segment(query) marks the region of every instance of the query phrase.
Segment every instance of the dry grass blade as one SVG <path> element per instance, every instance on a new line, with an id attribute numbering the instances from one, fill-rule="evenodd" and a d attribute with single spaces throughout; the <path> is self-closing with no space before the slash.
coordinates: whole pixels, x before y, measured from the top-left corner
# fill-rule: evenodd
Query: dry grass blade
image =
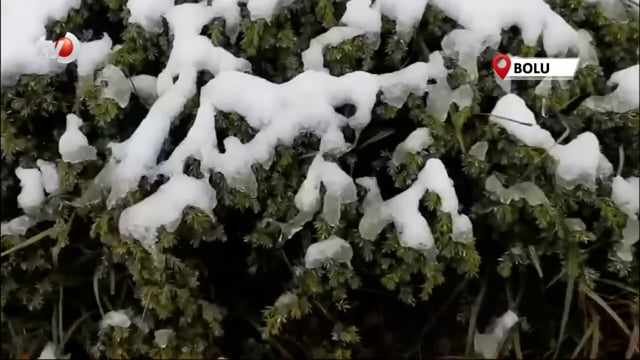
<path id="1" fill-rule="evenodd" d="M 575 283 L 575 276 L 569 275 L 567 282 L 563 312 L 561 322 L 560 332 L 557 341 L 557 345 L 553 357 L 555 359 L 557 359 L 564 337 L 569 316 L 571 305 L 573 299 L 573 295 Z"/>
<path id="2" fill-rule="evenodd" d="M 637 323 L 637 320 L 633 330 L 629 344 L 626 351 L 625 358 L 626 359 L 631 359 L 633 355 L 634 352 L 638 349 L 638 345 L 640 334 L 640 328 Z"/>
<path id="3" fill-rule="evenodd" d="M 571 359 L 575 359 L 578 355 L 584 346 L 591 335 L 592 335 L 596 328 L 598 319 L 594 319 L 594 320 L 589 326 L 581 339 L 572 354 Z"/>
<path id="4" fill-rule="evenodd" d="M 596 293 L 590 290 L 586 290 L 585 292 L 587 296 L 593 300 L 609 314 L 625 333 L 626 335 L 631 336 L 631 332 L 627 326 L 614 310 L 610 308 L 608 304 Z"/>
<path id="5" fill-rule="evenodd" d="M 56 230 L 52 227 L 39 233 L 15 246 L 1 253 L 0 257 L 4 257 L 16 251 L 29 246 L 36 243 L 41 240 L 54 235 Z"/>
<path id="6" fill-rule="evenodd" d="M 595 318 L 594 321 L 595 327 L 594 325 L 594 330 L 592 335 L 592 339 L 590 353 L 589 359 L 597 359 L 598 352 L 599 348 L 599 344 L 601 337 L 601 335 L 599 329 L 599 318 Z"/>
<path id="7" fill-rule="evenodd" d="M 632 287 L 617 281 L 604 278 L 596 278 L 595 281 L 598 282 L 612 286 L 613 286 L 637 296 L 639 294 L 638 289 L 636 289 Z"/>
<path id="8" fill-rule="evenodd" d="M 487 286 L 487 277 L 485 276 L 483 280 L 481 289 L 472 307 L 471 312 L 468 330 L 466 342 L 465 357 L 469 358 L 472 356 L 474 351 L 473 346 L 474 340 L 474 336 L 476 332 L 477 318 L 483 301 Z"/>

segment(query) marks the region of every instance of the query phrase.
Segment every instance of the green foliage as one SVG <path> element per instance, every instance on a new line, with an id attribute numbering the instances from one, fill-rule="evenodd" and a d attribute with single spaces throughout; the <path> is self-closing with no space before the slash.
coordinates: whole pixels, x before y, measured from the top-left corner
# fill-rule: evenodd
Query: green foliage
<path id="1" fill-rule="evenodd" d="M 561 356 L 593 354 L 613 358 L 623 355 L 638 324 L 638 260 L 623 262 L 612 251 L 621 238 L 627 216 L 610 201 L 610 181 L 601 181 L 596 193 L 580 187 L 570 190 L 557 189 L 548 168 L 551 161 L 544 151 L 524 146 L 485 117 L 504 92 L 496 83 L 490 65 L 496 50 L 487 49 L 478 59 L 479 79 L 472 83 L 464 70 L 452 64 L 448 82 L 453 89 L 468 83 L 474 90 L 473 104 L 467 108 L 452 106 L 444 123 L 427 115 L 428 97 L 412 94 L 401 108 L 376 103 L 371 124 L 363 131 L 353 149 L 336 161 L 353 177 L 378 176 L 385 199 L 411 186 L 429 157 L 441 157 L 455 184 L 463 212 L 473 219 L 475 242 L 459 243 L 451 238 L 451 216 L 439 210 L 441 198 L 430 192 L 421 199 L 420 210 L 430 224 L 437 250 L 427 254 L 401 246 L 394 226 L 388 226 L 376 240 L 363 239 L 357 231 L 362 212 L 357 203 L 342 206 L 339 225 L 328 224 L 319 214 L 290 239 L 283 239 L 283 226 L 298 214 L 293 199 L 319 146 L 319 138 L 304 133 L 290 146 L 279 147 L 269 168 L 254 167 L 259 187 L 255 196 L 231 189 L 220 173 L 210 179 L 218 194 L 215 218 L 195 209 L 187 209 L 176 232 L 159 229 L 156 252 L 150 252 L 138 241 L 119 236 L 118 220 L 123 209 L 153 193 L 159 184 L 147 180 L 110 210 L 102 201 L 86 204 L 81 201 L 109 153 L 106 143 L 127 138 L 145 115 L 133 101 L 123 109 L 114 101 L 100 98 L 97 86 L 75 93 L 76 78 L 67 72 L 52 76 L 23 75 L 15 87 L 1 89 L 2 221 L 20 215 L 15 198 L 20 186 L 12 170 L 17 166 L 34 167 L 38 158 L 56 162 L 62 193 L 47 198 L 53 213 L 20 236 L 3 236 L 1 309 L 2 357 L 13 358 L 25 352 L 34 358 L 48 340 L 67 347 L 62 351 L 80 357 L 149 358 L 344 358 L 457 355 L 467 352 L 462 334 L 478 325 L 473 302 L 480 288 L 489 287 L 479 312 L 483 318 L 500 315 L 510 307 L 524 318 L 505 344 L 503 354 L 525 352 L 535 358 L 554 350 Z M 581 68 L 572 82 L 553 83 L 548 96 L 535 95 L 536 81 L 513 83 L 514 92 L 523 98 L 544 127 L 557 139 L 568 127 L 570 140 L 585 130 L 598 136 L 604 154 L 616 165 L 620 145 L 626 154 L 622 176 L 639 176 L 639 110 L 623 114 L 594 112 L 583 107 L 568 109 L 574 100 L 608 92 L 606 80 L 612 72 L 638 63 L 638 22 L 607 19 L 596 5 L 581 0 L 547 2 L 573 25 L 591 31 L 601 65 Z M 214 19 L 203 32 L 215 44 L 251 61 L 254 73 L 276 83 L 288 81 L 302 71 L 301 54 L 311 39 L 339 23 L 345 3 L 328 0 L 303 0 L 293 4 L 270 21 L 243 19 L 236 39 L 226 36 L 224 19 Z M 395 37 L 395 23 L 385 17 L 378 47 L 363 35 L 324 49 L 324 64 L 334 76 L 360 70 L 378 73 L 394 71 L 416 61 L 428 61 L 429 52 L 439 49 L 442 37 L 457 26 L 441 12 L 429 5 L 414 36 L 407 42 Z M 158 73 L 169 58 L 171 34 L 148 34 L 138 25 L 129 24 L 124 0 L 84 1 L 82 7 L 50 26 L 49 33 L 85 30 L 83 40 L 100 37 L 104 28 L 120 46 L 109 61 L 129 75 Z M 98 149 L 100 161 L 73 165 L 59 160 L 56 143 L 65 128 L 65 114 L 74 111 L 85 120 L 89 139 Z M 351 264 L 331 264 L 318 270 L 304 268 L 304 252 L 311 243 L 335 235 L 344 238 L 355 251 Z M 506 187 L 530 180 L 544 191 L 550 202 L 533 207 L 522 199 L 505 204 L 484 189 L 485 180 L 494 173 Z M 408 156 L 400 165 L 390 161 L 394 147 L 416 128 L 429 127 L 434 143 L 426 150 Z M 236 136 L 245 143 L 257 133 L 237 113 L 216 113 L 216 137 Z M 528 56 L 543 56 L 542 46 L 524 46 L 518 30 L 508 29 L 498 51 Z M 100 326 L 105 312 L 127 310 L 133 323 L 127 328 Z M 172 131 L 172 136 L 194 118 L 198 103 L 194 97 Z M 176 334 L 164 348 L 155 343 L 154 331 L 171 328 Z M 468 149 L 479 140 L 489 144 L 484 161 L 468 155 Z M 451 343 L 450 350 L 437 349 L 440 342 Z M 107 15 L 96 21 L 95 13 Z M 579 218 L 586 226 L 575 226 Z"/>

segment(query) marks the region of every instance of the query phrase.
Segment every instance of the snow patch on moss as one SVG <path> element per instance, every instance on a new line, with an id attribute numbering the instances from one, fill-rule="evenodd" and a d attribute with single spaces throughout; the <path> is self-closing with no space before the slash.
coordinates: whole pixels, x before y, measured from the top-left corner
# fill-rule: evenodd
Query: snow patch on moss
<path id="1" fill-rule="evenodd" d="M 154 103 L 157 98 L 157 78 L 153 76 L 144 74 L 134 76 L 127 78 L 119 67 L 109 64 L 101 70 L 96 79 L 95 83 L 100 89 L 100 98 L 112 99 L 116 101 L 121 108 L 125 108 L 129 103 L 131 94 L 135 92 L 141 103 L 149 107 Z"/>
<path id="2" fill-rule="evenodd" d="M 480 333 L 476 331 L 474 338 L 474 350 L 485 358 L 487 359 L 496 358 L 500 347 L 506 338 L 511 329 L 519 320 L 518 316 L 513 311 L 509 310 L 491 324 L 485 333 Z"/>
<path id="3" fill-rule="evenodd" d="M 607 83 L 610 86 L 616 86 L 616 89 L 611 93 L 604 96 L 593 96 L 585 100 L 583 104 L 586 107 L 598 111 L 610 111 L 618 113 L 622 113 L 638 109 L 640 105 L 640 85 L 637 80 L 640 76 L 640 65 L 636 65 L 614 72 L 611 76 Z"/>
<path id="4" fill-rule="evenodd" d="M 174 175 L 167 183 L 163 185 L 153 194 L 142 201 L 122 211 L 119 220 L 119 231 L 122 236 L 130 236 L 140 241 L 147 250 L 154 252 L 157 232 L 162 225 L 169 233 L 175 231 L 182 220 L 183 211 L 189 206 L 198 208 L 213 218 L 212 209 L 217 205 L 216 192 L 210 185 L 207 178 L 197 179 L 184 175 Z"/>
<path id="5" fill-rule="evenodd" d="M 374 240 L 387 224 L 394 223 L 400 243 L 404 246 L 425 252 L 432 252 L 434 245 L 434 238 L 428 223 L 418 209 L 420 201 L 427 191 L 436 193 L 440 198 L 442 211 L 450 214 L 452 221 L 452 236 L 455 241 L 465 242 L 473 241 L 473 232 L 471 222 L 467 216 L 458 212 L 459 205 L 453 182 L 449 177 L 443 163 L 438 159 L 429 159 L 419 174 L 417 180 L 405 191 L 386 201 L 382 201 L 376 179 L 368 177 L 356 179 L 356 182 L 367 189 L 368 193 L 363 205 L 364 215 L 359 224 L 359 232 L 364 239 Z"/>
<path id="6" fill-rule="evenodd" d="M 320 153 L 340 153 L 349 148 L 340 129 L 345 126 L 351 127 L 358 133 L 369 124 L 378 91 L 382 91 L 385 99 L 391 99 L 395 103 L 403 102 L 411 92 L 419 93 L 427 90 L 427 81 L 435 75 L 439 75 L 446 70 L 440 62 L 435 63 L 416 63 L 405 69 L 387 74 L 378 75 L 357 71 L 338 77 L 319 71 L 306 71 L 285 83 L 276 84 L 250 74 L 234 71 L 222 72 L 201 89 L 201 106 L 212 107 L 219 111 L 234 112 L 244 117 L 245 121 L 259 132 L 248 142 L 243 144 L 235 137 L 229 137 L 223 140 L 226 150 L 222 154 L 213 146 L 207 146 L 200 152 L 203 166 L 222 173 L 231 187 L 241 190 L 249 189 L 253 192 L 255 177 L 250 166 L 257 164 L 269 167 L 276 145 L 291 145 L 297 136 L 305 132 L 321 137 Z M 336 112 L 335 108 L 345 104 L 354 104 L 356 113 L 348 118 Z M 217 144 L 215 133 L 211 133 L 212 145 Z M 431 58 L 441 58 L 436 52 Z M 178 169 L 178 162 L 171 166 Z"/>
<path id="7" fill-rule="evenodd" d="M 326 31 L 326 32 L 311 39 L 308 49 L 302 52 L 301 56 L 302 58 L 304 70 L 309 70 L 328 71 L 324 66 L 323 52 L 325 47 L 330 46 L 336 46 L 342 42 L 363 34 L 365 31 L 355 28 L 343 26 L 336 27 L 333 27 Z"/>
<path id="8" fill-rule="evenodd" d="M 337 263 L 344 263 L 350 266 L 350 262 L 353 255 L 353 251 L 349 243 L 343 239 L 336 236 L 331 236 L 330 238 L 316 242 L 308 247 L 305 254 L 305 268 L 312 269 L 322 267 L 333 261 Z"/>
<path id="9" fill-rule="evenodd" d="M 618 175 L 613 179 L 612 186 L 612 192 L 611 197 L 616 206 L 627 215 L 626 224 L 622 231 L 623 240 L 616 245 L 616 254 L 624 261 L 629 262 L 633 260 L 633 245 L 640 239 L 640 222 L 638 219 L 638 214 L 640 206 L 640 178 L 636 177 L 630 177 L 625 179 Z"/>
<path id="10" fill-rule="evenodd" d="M 173 78 L 189 68 L 194 71 L 207 70 L 215 75 L 222 71 L 231 70 L 247 71 L 251 69 L 251 65 L 247 60 L 238 58 L 223 48 L 214 46 L 209 38 L 200 35 L 201 29 L 216 17 L 222 15 L 217 13 L 217 9 L 207 5 L 204 1 L 200 3 L 189 3 L 178 5 L 166 11 L 163 15 L 166 19 L 174 38 L 170 55 L 166 65 L 162 72 L 157 76 L 157 94 L 162 95 L 173 83 Z"/>
<path id="11" fill-rule="evenodd" d="M 398 144 L 393 153 L 392 157 L 392 161 L 397 164 L 399 164 L 403 162 L 407 154 L 412 153 L 416 153 L 425 149 L 429 147 L 433 143 L 433 139 L 428 128 L 424 127 L 415 130 L 403 141 L 399 144 Z"/>
<path id="12" fill-rule="evenodd" d="M 497 177 L 493 174 L 487 178 L 485 182 L 485 190 L 492 193 L 496 194 L 502 203 L 508 204 L 512 201 L 523 199 L 531 206 L 535 206 L 548 203 L 549 201 L 545 194 L 535 183 L 527 181 L 515 184 L 506 189 Z"/>
<path id="13" fill-rule="evenodd" d="M 78 163 L 97 159 L 97 152 L 96 148 L 90 145 L 86 136 L 81 132 L 80 128 L 84 122 L 76 114 L 67 114 L 66 119 L 66 128 L 59 140 L 58 149 L 63 161 L 71 163 Z"/>
<path id="14" fill-rule="evenodd" d="M 18 207 L 22 209 L 27 215 L 36 214 L 39 212 L 45 200 L 45 195 L 44 186 L 41 173 L 38 169 L 19 167 L 15 169 L 15 174 L 20 182 L 21 192 L 18 194 L 17 199 Z"/>
<path id="15" fill-rule="evenodd" d="M 581 184 L 590 189 L 596 189 L 596 178 L 604 178 L 610 176 L 613 170 L 611 164 L 601 152 L 599 142 L 596 136 L 590 132 L 583 132 L 566 145 L 557 144 L 549 132 L 538 125 L 534 115 L 521 98 L 514 94 L 508 94 L 499 99 L 491 113 L 489 120 L 504 128 L 507 132 L 528 146 L 540 148 L 546 150 L 556 162 L 555 169 L 556 182 L 558 186 L 569 189 Z M 517 120 L 516 122 L 507 119 Z"/>

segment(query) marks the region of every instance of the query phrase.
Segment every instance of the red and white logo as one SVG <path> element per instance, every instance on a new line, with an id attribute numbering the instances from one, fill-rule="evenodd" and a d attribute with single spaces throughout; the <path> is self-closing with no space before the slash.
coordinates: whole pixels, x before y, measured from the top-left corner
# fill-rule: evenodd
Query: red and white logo
<path id="1" fill-rule="evenodd" d="M 68 32 L 62 37 L 55 41 L 48 41 L 43 37 L 40 38 L 37 45 L 39 57 L 45 59 L 53 59 L 60 63 L 65 64 L 71 63 L 77 59 L 79 55 L 81 43 L 76 36 Z"/>

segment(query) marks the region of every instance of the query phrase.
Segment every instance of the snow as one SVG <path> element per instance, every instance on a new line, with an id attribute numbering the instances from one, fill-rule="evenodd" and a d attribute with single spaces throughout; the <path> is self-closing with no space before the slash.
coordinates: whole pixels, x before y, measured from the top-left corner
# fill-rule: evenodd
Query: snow
<path id="1" fill-rule="evenodd" d="M 344 263 L 350 266 L 350 262 L 353 255 L 353 251 L 349 243 L 343 239 L 336 236 L 331 236 L 330 238 L 316 242 L 307 248 L 304 259 L 306 268 L 311 269 L 319 268 L 328 264 L 332 261 L 338 263 Z"/>
<path id="2" fill-rule="evenodd" d="M 499 99 L 493 109 L 489 118 L 490 122 L 496 123 L 507 131 L 511 135 L 522 141 L 525 145 L 544 149 L 548 149 L 555 145 L 555 141 L 552 136 L 547 130 L 543 129 L 537 124 L 534 113 L 529 109 L 523 99 L 514 94 L 507 94 Z M 506 119 L 511 119 L 526 124 L 530 124 L 530 126 L 523 125 Z"/>
<path id="3" fill-rule="evenodd" d="M 111 38 L 104 32 L 102 39 L 88 42 L 81 43 L 77 61 L 78 76 L 92 76 L 95 70 L 105 65 L 108 59 L 111 54 L 112 42 Z"/>
<path id="4" fill-rule="evenodd" d="M 162 148 L 163 143 L 169 132 L 172 120 L 176 118 L 182 111 L 187 100 L 195 94 L 196 73 L 194 69 L 182 71 L 176 83 L 163 94 L 158 99 L 152 106 L 146 116 L 130 137 L 122 143 L 114 143 L 108 144 L 112 151 L 112 156 L 116 161 L 116 165 L 110 175 L 109 183 L 111 187 L 111 192 L 107 201 L 109 207 L 113 206 L 117 200 L 123 197 L 127 192 L 136 188 L 141 177 L 152 174 L 156 166 L 158 156 Z"/>
<path id="5" fill-rule="evenodd" d="M 379 79 L 380 89 L 383 94 L 383 101 L 395 107 L 401 107 L 410 93 L 418 94 L 422 94 L 429 90 L 430 94 L 430 99 L 435 87 L 448 86 L 446 78 L 447 74 L 447 70 L 444 65 L 444 60 L 439 52 L 434 52 L 430 54 L 429 63 L 421 62 L 417 62 L 395 72 L 379 75 Z M 431 85 L 426 84 L 429 79 L 435 80 L 437 84 Z"/>
<path id="6" fill-rule="evenodd" d="M 600 147 L 598 139 L 592 132 L 584 132 L 564 146 L 558 145 L 550 149 L 550 155 L 555 159 L 557 163 L 555 171 L 556 183 L 562 187 L 570 189 L 578 185 L 583 185 L 588 188 L 594 190 L 596 186 L 596 180 L 599 176 L 601 160 L 604 156 L 600 152 Z M 604 174 L 606 177 L 610 172 Z"/>
<path id="7" fill-rule="evenodd" d="M 39 359 L 53 360 L 58 359 L 57 353 L 58 351 L 56 344 L 50 341 L 46 343 L 46 344 L 38 358 Z"/>
<path id="8" fill-rule="evenodd" d="M 36 163 L 41 173 L 43 183 L 45 191 L 49 194 L 54 194 L 58 193 L 59 187 L 59 178 L 55 164 L 41 159 L 37 159 Z"/>
<path id="9" fill-rule="evenodd" d="M 369 190 L 363 206 L 364 214 L 359 225 L 359 232 L 364 239 L 374 240 L 389 222 L 395 225 L 401 245 L 425 252 L 431 251 L 434 246 L 434 238 L 428 223 L 421 214 L 418 207 L 421 199 L 427 191 L 434 192 L 440 197 L 442 211 L 450 214 L 452 221 L 452 236 L 455 241 L 464 242 L 473 241 L 472 224 L 468 217 L 458 212 L 459 202 L 453 186 L 453 181 L 449 178 L 443 163 L 438 159 L 429 159 L 419 174 L 417 180 L 405 191 L 384 202 L 379 195 L 379 189 L 375 178 L 360 178 L 355 181 Z"/>
<path id="10" fill-rule="evenodd" d="M 617 255 L 623 260 L 629 262 L 633 260 L 633 245 L 640 239 L 640 222 L 638 219 L 638 214 L 640 206 L 640 178 L 636 177 L 630 177 L 625 179 L 618 175 L 613 179 L 612 186 L 612 191 L 611 198 L 618 208 L 624 212 L 627 216 L 625 227 L 622 231 L 623 240 L 617 244 L 616 251 Z"/>
<path id="11" fill-rule="evenodd" d="M 45 200 L 45 196 L 44 187 L 41 174 L 38 169 L 19 167 L 15 169 L 15 174 L 20 181 L 21 191 L 18 195 L 17 198 L 18 207 L 22 209 L 27 215 L 35 214 L 38 213 Z"/>
<path id="12" fill-rule="evenodd" d="M 213 149 L 217 144 L 217 140 L 215 134 L 215 111 L 213 107 L 208 105 L 207 102 L 202 100 L 203 94 L 201 94 L 200 106 L 198 110 L 193 124 L 189 130 L 186 136 L 174 150 L 168 159 L 157 167 L 157 173 L 171 176 L 183 173 L 184 163 L 189 156 L 200 156 L 202 149 Z"/>
<path id="13" fill-rule="evenodd" d="M 444 122 L 447 118 L 451 104 L 454 103 L 461 109 L 471 106 L 473 100 L 474 94 L 470 84 L 463 85 L 453 91 L 447 81 L 447 71 L 444 65 L 444 60 L 441 54 L 437 52 L 430 55 L 430 62 L 435 62 L 440 65 L 440 69 L 435 77 L 436 83 L 427 87 L 429 94 L 426 111 L 432 117 L 440 121 Z"/>
<path id="14" fill-rule="evenodd" d="M 403 141 L 399 144 L 395 149 L 392 156 L 392 161 L 397 164 L 402 163 L 408 153 L 416 153 L 425 149 L 429 147 L 433 142 L 430 132 L 428 128 L 423 127 L 415 130 Z"/>
<path id="15" fill-rule="evenodd" d="M 357 190 L 352 178 L 341 169 L 337 164 L 324 160 L 319 153 L 314 159 L 308 170 L 307 175 L 294 199 L 296 207 L 303 213 L 315 213 L 319 207 L 320 203 L 320 186 L 323 185 L 326 190 L 323 201 L 323 216 L 328 223 L 335 226 L 339 224 L 340 218 L 340 206 L 357 200 Z"/>
<path id="16" fill-rule="evenodd" d="M 128 0 L 127 5 L 130 15 L 128 23 L 138 24 L 144 29 L 149 32 L 160 32 L 162 29 L 162 23 L 161 18 L 163 13 L 174 6 L 174 0 Z"/>
<path id="17" fill-rule="evenodd" d="M 297 0 L 242 0 L 247 3 L 247 9 L 249 10 L 252 21 L 253 20 L 263 19 L 268 21 L 272 20 L 275 13 L 292 4 Z"/>
<path id="18" fill-rule="evenodd" d="M 209 38 L 199 34 L 202 28 L 218 15 L 213 7 L 207 6 L 205 2 L 200 3 L 187 3 L 179 5 L 167 10 L 164 14 L 174 38 L 170 55 L 167 64 L 157 79 L 157 92 L 160 96 L 172 86 L 174 77 L 185 71 L 194 71 L 207 70 L 215 75 L 223 71 L 232 70 L 247 71 L 251 69 L 251 65 L 247 60 L 238 58 L 223 48 L 214 46 Z"/>
<path id="19" fill-rule="evenodd" d="M 624 69 L 614 72 L 606 84 L 618 87 L 611 93 L 604 96 L 593 96 L 585 100 L 583 105 L 591 109 L 599 111 L 610 111 L 618 113 L 622 113 L 638 109 L 640 102 L 640 85 L 637 80 L 640 76 L 640 65 L 637 64 Z"/>
<path id="20" fill-rule="evenodd" d="M 396 25 L 396 35 L 401 39 L 408 42 L 422 18 L 423 13 L 429 0 L 377 0 L 374 2 L 371 0 L 349 0 L 346 5 L 346 10 L 341 19 L 340 23 L 366 32 L 377 36 L 381 30 L 383 15 L 394 21 Z"/>
<path id="21" fill-rule="evenodd" d="M 238 0 L 218 0 L 211 2 L 212 10 L 215 15 L 214 17 L 222 17 L 225 21 L 225 31 L 227 36 L 229 36 L 231 43 L 235 42 L 240 29 L 241 13 Z"/>
<path id="22" fill-rule="evenodd" d="M 111 64 L 108 64 L 100 71 L 96 79 L 95 84 L 100 87 L 100 98 L 112 99 L 112 100 L 116 101 L 121 108 L 125 108 L 129 103 L 130 96 L 132 91 L 132 84 L 125 76 L 121 69 Z"/>
<path id="23" fill-rule="evenodd" d="M 2 222 L 0 232 L 0 236 L 11 235 L 25 235 L 27 230 L 32 226 L 37 223 L 36 219 L 27 215 L 21 215 L 7 222 Z"/>
<path id="24" fill-rule="evenodd" d="M 624 4 L 624 1 L 616 0 L 585 0 L 585 2 L 590 3 L 595 3 L 599 5 L 605 13 L 608 16 L 615 19 L 623 19 L 626 11 Z"/>
<path id="25" fill-rule="evenodd" d="M 544 192 L 534 183 L 529 181 L 517 183 L 506 189 L 495 175 L 490 175 L 485 182 L 485 190 L 492 193 L 496 194 L 502 203 L 508 204 L 512 201 L 523 199 L 531 206 L 535 206 L 550 203 Z"/>
<path id="26" fill-rule="evenodd" d="M 311 133 L 321 138 L 320 153 L 340 153 L 349 148 L 339 130 L 346 125 L 358 132 L 370 122 L 378 91 L 382 91 L 385 99 L 406 99 L 409 93 L 425 91 L 427 82 L 434 74 L 441 74 L 443 67 L 440 63 L 415 63 L 407 69 L 387 74 L 377 75 L 359 71 L 336 77 L 321 71 L 305 71 L 289 81 L 281 84 L 276 84 L 253 75 L 235 71 L 222 72 L 201 89 L 200 104 L 224 112 L 235 112 L 244 118 L 250 126 L 258 131 L 254 138 L 244 144 L 234 137 L 224 138 L 225 152 L 220 154 L 214 146 L 205 146 L 200 155 L 203 166 L 222 173 L 231 187 L 241 190 L 245 189 L 254 190 L 255 180 L 251 166 L 258 163 L 266 167 L 270 164 L 276 145 L 291 145 L 296 137 L 303 132 Z M 348 119 L 333 109 L 347 103 L 355 105 L 356 113 Z M 212 145 L 218 144 L 212 133 Z M 442 58 L 434 53 L 431 58 Z"/>
<path id="27" fill-rule="evenodd" d="M 38 40 L 46 35 L 45 27 L 49 21 L 61 19 L 66 16 L 69 10 L 79 8 L 81 0 L 50 0 L 46 1 L 36 0 L 2 0 L 1 4 L 0 55 L 0 72 L 2 86 L 13 85 L 22 74 L 52 74 L 62 71 L 66 65 L 57 63 L 54 59 L 44 59 L 39 55 Z"/>
<path id="28" fill-rule="evenodd" d="M 285 292 L 277 298 L 273 306 L 277 308 L 284 313 L 288 313 L 298 301 L 298 297 L 295 293 L 289 292 Z"/>
<path id="29" fill-rule="evenodd" d="M 165 349 L 168 345 L 170 340 L 172 340 L 175 335 L 175 332 L 171 329 L 159 329 L 154 332 L 154 341 L 159 347 Z"/>
<path id="30" fill-rule="evenodd" d="M 457 59 L 457 64 L 466 70 L 472 82 L 478 79 L 477 59 L 483 51 L 487 48 L 497 49 L 500 44 L 501 38 L 500 34 L 495 34 L 485 35 L 466 29 L 455 29 L 443 37 L 441 43 L 443 54 L 448 57 Z"/>
<path id="31" fill-rule="evenodd" d="M 591 38 L 585 31 L 573 29 L 561 16 L 554 12 L 544 0 L 524 0 L 515 2 L 508 0 L 431 0 L 430 4 L 441 10 L 448 16 L 460 24 L 464 28 L 454 30 L 443 38 L 442 43 L 443 52 L 448 56 L 457 59 L 460 66 L 467 70 L 472 81 L 477 79 L 477 56 L 488 47 L 497 48 L 501 40 L 501 32 L 513 26 L 517 26 L 526 45 L 535 46 L 541 35 L 544 49 L 548 57 L 565 57 L 570 50 L 577 52 L 583 64 L 597 64 L 597 55 L 591 43 Z"/>
<path id="32" fill-rule="evenodd" d="M 127 311 L 121 310 L 113 310 L 106 313 L 101 321 L 101 327 L 116 327 L 127 328 L 131 325 L 131 321 L 129 317 L 126 312 Z"/>
<path id="33" fill-rule="evenodd" d="M 301 53 L 304 70 L 309 70 L 328 71 L 324 66 L 323 52 L 325 47 L 330 46 L 335 46 L 344 41 L 351 39 L 364 33 L 364 31 L 356 28 L 341 26 L 331 28 L 326 32 L 311 39 L 309 48 Z"/>
<path id="34" fill-rule="evenodd" d="M 481 141 L 476 143 L 470 148 L 468 154 L 480 160 L 484 161 L 488 150 L 489 146 L 488 142 L 484 141 Z"/>
<path id="35" fill-rule="evenodd" d="M 598 139 L 592 132 L 583 132 L 566 145 L 557 144 L 549 132 L 538 125 L 534 115 L 521 98 L 514 94 L 507 94 L 497 101 L 488 120 L 501 126 L 510 134 L 528 146 L 539 148 L 547 150 L 556 163 L 555 167 L 556 185 L 570 190 L 577 185 L 582 185 L 590 189 L 595 189 L 597 178 L 604 178 L 612 174 L 612 165 L 600 151 L 600 147 Z M 529 126 L 506 120 L 510 119 L 529 125 Z"/>
<path id="36" fill-rule="evenodd" d="M 153 76 L 144 74 L 134 76 L 127 78 L 124 74 L 121 69 L 111 64 L 107 64 L 98 74 L 95 84 L 100 87 L 100 98 L 112 99 L 117 102 L 120 107 L 125 108 L 129 103 L 132 92 L 135 92 L 141 102 L 149 107 L 154 103 L 157 98 L 157 78 Z"/>
<path id="37" fill-rule="evenodd" d="M 395 21 L 396 25 L 396 34 L 402 39 L 408 42 L 415 29 L 421 21 L 423 13 L 429 0 L 377 0 L 374 5 L 374 7 L 378 8 L 381 14 Z"/>
<path id="38" fill-rule="evenodd" d="M 63 161 L 73 163 L 77 163 L 97 159 L 97 151 L 94 147 L 89 145 L 87 137 L 79 130 L 84 121 L 74 114 L 67 114 L 66 119 L 66 129 L 59 140 L 58 149 Z"/>
<path id="39" fill-rule="evenodd" d="M 489 42 L 502 34 L 502 30 L 506 30 L 513 26 L 517 26 L 520 30 L 524 43 L 530 46 L 535 46 L 541 35 L 546 56 L 553 57 L 564 57 L 570 49 L 579 50 L 582 40 L 576 31 L 559 15 L 553 11 L 544 0 L 524 0 L 516 2 L 508 0 L 431 0 L 430 4 L 435 6 L 463 27 L 468 30 L 467 34 L 477 39 L 482 38 Z M 466 40 L 459 45 L 466 45 Z"/>
<path id="40" fill-rule="evenodd" d="M 140 241 L 146 249 L 153 253 L 158 229 L 162 226 L 169 232 L 175 231 L 182 220 L 183 211 L 189 206 L 197 208 L 203 211 L 213 218 L 212 210 L 216 205 L 216 192 L 209 184 L 207 178 L 196 179 L 183 174 L 173 176 L 168 182 L 163 185 L 153 194 L 136 204 L 123 210 L 119 219 L 119 231 L 122 236 L 130 236 Z"/>
<path id="41" fill-rule="evenodd" d="M 375 34 L 380 33 L 382 25 L 381 15 L 378 9 L 372 6 L 372 0 L 351 0 L 347 2 L 345 12 L 340 20 L 341 23 L 353 28 L 360 29 L 368 33 Z"/>
<path id="42" fill-rule="evenodd" d="M 625 179 L 618 175 L 619 176 L 614 177 L 612 184 L 612 192 L 611 197 L 614 203 L 626 214 L 630 217 L 634 217 L 637 216 L 640 206 L 640 179 L 637 177 L 630 177 Z"/>
<path id="43" fill-rule="evenodd" d="M 491 324 L 488 333 L 480 333 L 476 331 L 474 338 L 474 348 L 475 352 L 480 354 L 487 359 L 496 358 L 501 345 L 506 338 L 510 330 L 519 320 L 518 316 L 513 311 L 509 310 Z"/>

